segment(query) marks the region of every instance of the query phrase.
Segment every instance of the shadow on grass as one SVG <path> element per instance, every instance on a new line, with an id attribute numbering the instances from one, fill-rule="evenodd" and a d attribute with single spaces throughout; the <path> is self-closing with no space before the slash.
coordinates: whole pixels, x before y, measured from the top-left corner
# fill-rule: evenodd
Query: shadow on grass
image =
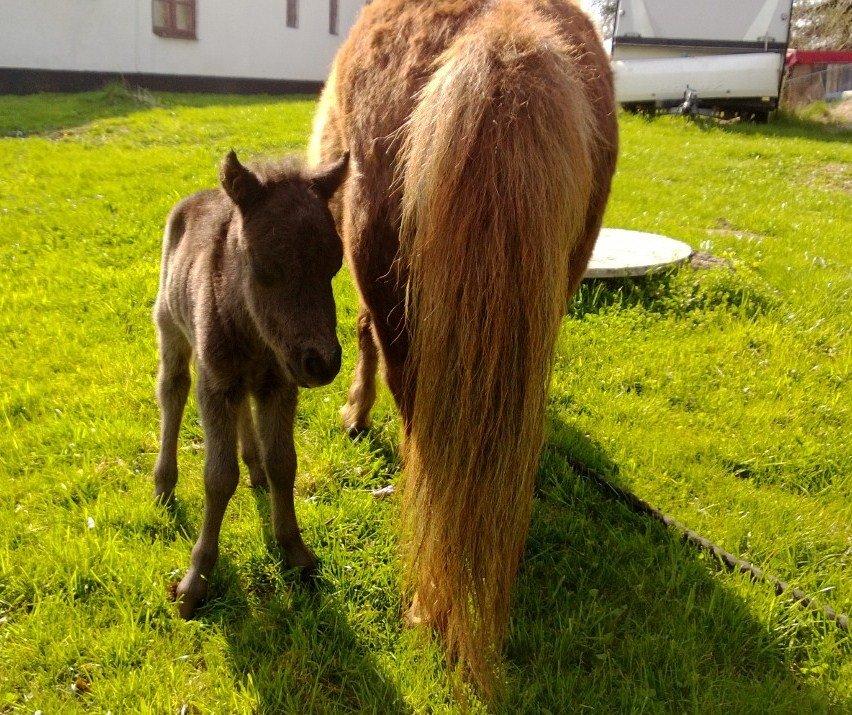
<path id="1" fill-rule="evenodd" d="M 291 589 L 270 588 L 259 606 L 253 605 L 240 587 L 237 567 L 225 556 L 218 563 L 213 586 L 217 598 L 204 608 L 200 616 L 204 622 L 216 626 L 228 641 L 231 669 L 245 690 L 256 694 L 258 713 L 364 711 L 409 712 L 395 687 L 351 629 L 343 612 L 343 606 L 320 580 L 313 586 L 296 583 L 298 577 L 291 573 L 285 575 L 295 582 Z"/>
<path id="2" fill-rule="evenodd" d="M 228 641 L 231 668 L 245 690 L 255 693 L 258 713 L 302 712 L 379 711 L 393 713 L 409 711 L 394 685 L 350 627 L 344 612 L 344 605 L 321 575 L 305 583 L 295 571 L 282 571 L 278 559 L 260 558 L 248 566 L 252 571 L 252 597 L 243 590 L 237 566 L 224 553 L 218 561 L 211 588 L 214 598 L 199 611 L 199 619 L 216 627 Z M 271 530 L 269 496 L 265 490 L 253 490 L 268 552 L 277 556 L 278 552 Z"/>
<path id="3" fill-rule="evenodd" d="M 240 106 L 269 103 L 273 98 L 268 95 L 236 95 L 157 93 L 129 88 L 119 83 L 112 83 L 98 91 L 68 94 L 54 93 L 0 97 L 0 137 L 24 137 L 36 135 L 55 136 L 78 129 L 98 120 L 114 117 L 124 117 L 137 112 L 158 108 L 221 106 Z M 275 96 L 274 101 L 304 101 L 306 97 Z"/>
<path id="4" fill-rule="evenodd" d="M 781 116 L 766 124 L 757 124 L 749 122 L 736 122 L 725 124 L 709 124 L 710 128 L 715 126 L 726 133 L 748 136 L 764 136 L 785 139 L 804 139 L 832 143 L 836 142 L 848 143 L 852 137 L 852 130 L 839 124 L 810 121 L 794 117 Z"/>
<path id="5" fill-rule="evenodd" d="M 651 274 L 647 276 L 636 278 L 585 279 L 568 304 L 566 313 L 568 318 L 581 318 L 585 315 L 596 314 L 612 309 L 621 309 L 639 307 L 654 312 L 665 312 L 666 298 L 671 295 L 671 285 L 676 272 L 670 270 Z"/>
<path id="6" fill-rule="evenodd" d="M 507 679 L 503 700 L 494 709 L 506 712 L 559 712 L 588 709 L 611 712 L 646 710 L 745 712 L 775 710 L 812 712 L 831 708 L 830 695 L 810 686 L 795 674 L 798 654 L 805 658 L 807 648 L 792 648 L 752 614 L 745 601 L 713 576 L 713 563 L 681 542 L 677 534 L 609 499 L 570 467 L 578 464 L 603 475 L 614 484 L 626 489 L 618 468 L 600 445 L 551 413 L 550 436 L 543 451 L 528 542 L 514 597 L 512 626 L 506 649 Z M 257 710 L 262 713 L 352 711 L 406 712 L 410 710 L 391 679 L 347 622 L 345 601 L 321 578 L 304 585 L 293 572 L 281 573 L 279 563 L 265 554 L 238 567 L 223 553 L 215 572 L 211 589 L 214 597 L 199 613 L 199 619 L 215 627 L 228 641 L 230 666 L 241 687 L 257 698 Z M 269 523 L 270 502 L 265 491 L 254 492 L 268 550 L 277 554 Z M 393 459 L 392 445 L 383 445 Z M 240 582 L 251 583 L 249 594 Z"/>
<path id="7" fill-rule="evenodd" d="M 804 139 L 831 143 L 835 142 L 848 143 L 852 134 L 852 129 L 842 124 L 837 123 L 813 121 L 799 117 L 781 114 L 768 123 L 762 124 L 749 121 L 727 120 L 719 120 L 714 118 L 700 117 L 696 119 L 682 118 L 684 122 L 691 122 L 704 132 L 716 131 L 729 134 L 757 137 L 763 136 L 784 139 Z M 647 124 L 653 124 L 658 118 L 668 116 L 644 112 L 631 115 L 641 119 Z"/>
<path id="8" fill-rule="evenodd" d="M 796 676 L 780 642 L 749 610 L 742 600 L 714 578 L 711 563 L 682 543 L 676 534 L 603 497 L 595 486 L 575 474 L 569 464 L 582 464 L 621 486 L 618 468 L 598 444 L 552 415 L 550 437 L 544 450 L 529 538 L 514 601 L 514 617 L 507 650 L 508 682 L 505 711 L 562 711 L 568 702 L 575 711 L 585 707 L 612 712 L 657 709 L 681 711 L 748 711 L 772 709 L 772 704 L 805 712 L 826 708 L 826 694 L 812 690 Z"/>
<path id="9" fill-rule="evenodd" d="M 635 278 L 591 279 L 585 280 L 567 306 L 566 317 L 577 318 L 615 310 L 620 311 L 638 308 L 651 314 L 680 316 L 705 314 L 709 311 L 722 310 L 732 311 L 743 317 L 752 318 L 773 309 L 778 303 L 777 297 L 765 283 L 749 271 L 736 270 L 725 264 L 707 270 L 696 270 L 687 265 Z"/>

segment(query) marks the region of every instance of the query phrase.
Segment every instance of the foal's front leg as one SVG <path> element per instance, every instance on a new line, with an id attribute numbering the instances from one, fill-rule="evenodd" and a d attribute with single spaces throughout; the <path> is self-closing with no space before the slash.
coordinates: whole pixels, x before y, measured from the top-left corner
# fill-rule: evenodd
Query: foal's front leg
<path id="1" fill-rule="evenodd" d="M 190 566 L 187 573 L 178 586 L 176 594 L 179 599 L 179 610 L 182 617 L 187 618 L 191 616 L 199 603 L 207 594 L 209 580 L 218 557 L 219 535 L 226 507 L 238 484 L 239 472 L 237 457 L 237 423 L 240 404 L 223 393 L 211 389 L 203 375 L 199 375 L 198 398 L 200 412 L 205 435 L 205 461 L 204 474 L 205 496 L 203 521 L 200 535 L 192 551 Z"/>
<path id="2" fill-rule="evenodd" d="M 293 492 L 296 474 L 296 454 L 293 438 L 294 418 L 297 400 L 297 388 L 291 384 L 284 384 L 279 388 L 257 399 L 257 425 L 270 492 L 272 526 L 276 540 L 286 559 L 288 566 L 300 568 L 306 572 L 310 572 L 316 567 L 316 557 L 302 540 L 295 513 Z"/>

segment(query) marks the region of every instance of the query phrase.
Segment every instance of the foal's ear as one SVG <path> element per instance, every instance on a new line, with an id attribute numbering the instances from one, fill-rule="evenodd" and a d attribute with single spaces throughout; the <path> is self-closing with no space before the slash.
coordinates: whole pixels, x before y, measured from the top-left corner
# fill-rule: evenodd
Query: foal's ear
<path id="1" fill-rule="evenodd" d="M 325 164 L 312 171 L 307 178 L 309 184 L 321 197 L 327 201 L 334 195 L 346 177 L 350 158 L 350 154 L 347 150 L 338 161 L 331 163 Z"/>
<path id="2" fill-rule="evenodd" d="M 223 188 L 230 198 L 241 208 L 246 208 L 253 204 L 261 196 L 262 186 L 256 175 L 240 163 L 235 152 L 231 150 L 222 162 L 220 169 L 220 181 Z"/>

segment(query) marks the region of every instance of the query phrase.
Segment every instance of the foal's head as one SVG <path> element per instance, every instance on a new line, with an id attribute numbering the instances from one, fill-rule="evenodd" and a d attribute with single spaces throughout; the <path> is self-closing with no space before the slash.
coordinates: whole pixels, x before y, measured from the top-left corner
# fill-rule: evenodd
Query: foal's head
<path id="1" fill-rule="evenodd" d="M 348 163 L 348 153 L 335 163 L 313 170 L 304 170 L 295 162 L 251 170 L 242 165 L 233 151 L 223 161 L 220 177 L 224 190 L 237 206 L 240 222 L 238 247 L 243 266 L 243 289 L 250 314 L 261 336 L 300 386 L 309 387 L 330 383 L 341 368 L 341 349 L 336 334 L 336 314 L 331 281 L 342 265 L 343 248 L 327 203 L 345 179 Z"/>

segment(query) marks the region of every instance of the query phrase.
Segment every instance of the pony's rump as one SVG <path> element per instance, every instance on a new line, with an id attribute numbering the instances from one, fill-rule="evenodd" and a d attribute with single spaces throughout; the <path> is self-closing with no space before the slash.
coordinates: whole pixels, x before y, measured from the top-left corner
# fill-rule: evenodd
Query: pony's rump
<path id="1" fill-rule="evenodd" d="M 563 25 L 521 0 L 502 0 L 485 7 L 450 44 L 436 62 L 433 74 L 418 96 L 405 131 L 398 169 L 402 188 L 400 254 L 408 269 L 406 311 L 412 343 L 407 372 L 415 390 L 407 442 L 403 509 L 411 585 L 416 589 L 422 617 L 442 630 L 448 651 L 488 691 L 506 627 L 511 589 L 527 533 L 555 340 L 565 305 L 570 259 L 586 236 L 597 145 L 595 109 L 582 76 L 580 50 L 568 43 Z"/>

